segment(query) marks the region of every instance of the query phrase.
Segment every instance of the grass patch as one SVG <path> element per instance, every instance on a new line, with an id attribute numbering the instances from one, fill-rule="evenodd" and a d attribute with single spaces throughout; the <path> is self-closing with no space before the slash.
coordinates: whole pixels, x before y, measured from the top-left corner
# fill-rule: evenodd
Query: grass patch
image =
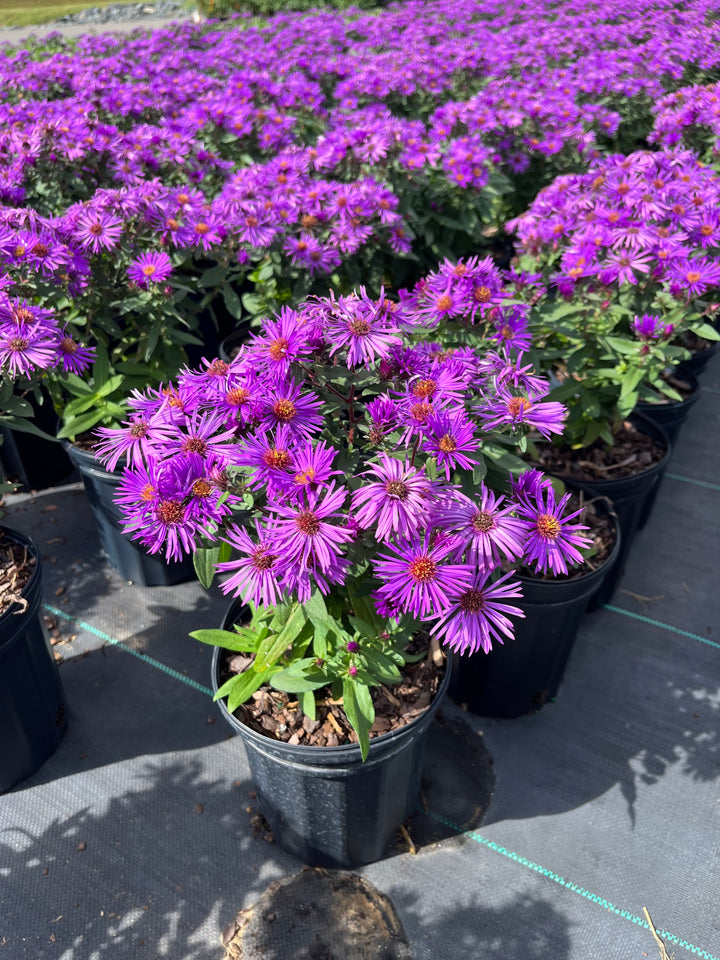
<path id="1" fill-rule="evenodd" d="M 25 26 L 50 22 L 69 14 L 74 14 L 91 7 L 101 7 L 117 2 L 134 2 L 134 0 L 55 0 L 0 0 L 0 27 Z"/>

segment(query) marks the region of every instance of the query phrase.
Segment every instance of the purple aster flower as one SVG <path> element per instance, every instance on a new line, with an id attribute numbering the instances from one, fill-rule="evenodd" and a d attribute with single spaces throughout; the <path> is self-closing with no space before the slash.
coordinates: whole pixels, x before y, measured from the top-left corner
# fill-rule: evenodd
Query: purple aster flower
<path id="1" fill-rule="evenodd" d="M 473 424 L 468 419 L 463 408 L 451 412 L 441 411 L 431 414 L 427 419 L 422 449 L 436 457 L 438 466 L 445 469 L 446 479 L 450 479 L 451 471 L 459 467 L 472 471 L 475 461 L 465 453 L 477 453 L 480 444 L 475 436 Z"/>
<path id="2" fill-rule="evenodd" d="M 512 493 L 515 498 L 536 498 L 541 490 L 552 485 L 552 480 L 541 471 L 536 469 L 528 469 L 516 477 L 511 476 L 510 480 Z"/>
<path id="3" fill-rule="evenodd" d="M 409 466 L 405 462 L 382 453 L 379 461 L 363 473 L 379 480 L 365 484 L 353 492 L 351 506 L 353 518 L 364 529 L 376 524 L 376 535 L 378 540 L 387 541 L 393 533 L 403 538 L 409 538 L 428 522 L 434 495 L 435 484 L 426 477 L 423 470 Z"/>
<path id="4" fill-rule="evenodd" d="M 139 414 L 127 421 L 119 428 L 98 428 L 94 434 L 100 438 L 94 449 L 95 458 L 111 472 L 115 470 L 121 459 L 125 458 L 129 465 L 140 466 L 147 460 L 159 455 L 161 446 L 171 438 L 173 432 L 170 425 Z"/>
<path id="5" fill-rule="evenodd" d="M 678 284 L 689 296 L 701 296 L 708 290 L 720 286 L 720 261 L 713 260 L 703 257 L 697 257 L 693 259 L 681 259 L 673 260 L 668 267 L 668 276 Z"/>
<path id="6" fill-rule="evenodd" d="M 223 539 L 244 556 L 217 564 L 216 568 L 220 573 L 228 572 L 233 574 L 221 584 L 221 591 L 226 594 L 232 592 L 234 596 L 241 596 L 246 603 L 252 603 L 256 606 L 277 604 L 282 598 L 282 590 L 277 580 L 276 569 L 277 555 L 270 549 L 271 531 L 264 530 L 256 519 L 254 522 L 257 542 L 253 540 L 244 528 L 233 526 L 228 528 Z"/>
<path id="7" fill-rule="evenodd" d="M 327 447 L 324 441 L 320 441 L 315 444 L 307 440 L 294 447 L 292 472 L 278 477 L 278 488 L 285 494 L 293 499 L 297 499 L 308 493 L 316 493 L 320 487 L 328 487 L 330 477 L 334 475 L 341 476 L 343 471 L 331 469 L 337 450 Z"/>
<path id="8" fill-rule="evenodd" d="M 147 287 L 152 283 L 160 283 L 169 277 L 172 272 L 172 265 L 168 254 L 163 251 L 150 251 L 142 254 L 130 263 L 127 270 L 130 280 L 140 287 Z"/>
<path id="9" fill-rule="evenodd" d="M 202 413 L 194 411 L 185 420 L 180 429 L 174 429 L 171 434 L 163 443 L 163 455 L 172 457 L 177 455 L 188 456 L 195 454 L 206 460 L 228 460 L 234 453 L 234 448 L 231 443 L 235 437 L 234 429 L 225 429 L 225 417 L 223 411 Z"/>
<path id="10" fill-rule="evenodd" d="M 569 565 L 583 563 L 583 557 L 579 550 L 590 546 L 591 540 L 579 532 L 589 528 L 570 522 L 583 511 L 578 510 L 563 517 L 564 511 L 571 496 L 568 492 L 556 503 L 554 489 L 550 484 L 537 491 L 534 504 L 529 498 L 520 501 L 519 517 L 523 520 L 528 536 L 525 545 L 525 562 L 530 565 L 534 565 L 539 572 L 551 571 L 554 575 L 567 574 Z"/>
<path id="11" fill-rule="evenodd" d="M 364 289 L 360 287 L 360 293 L 347 297 L 342 297 L 331 305 L 326 332 L 331 344 L 330 351 L 331 355 L 342 349 L 347 347 L 347 365 L 351 368 L 362 364 L 369 365 L 379 358 L 387 357 L 392 346 L 401 343 L 396 326 L 389 321 L 387 312 L 384 308 L 384 298 L 382 294 L 379 303 L 371 302 Z"/>
<path id="12" fill-rule="evenodd" d="M 465 554 L 466 560 L 478 567 L 491 568 L 499 563 L 503 556 L 511 561 L 522 555 L 526 536 L 526 525 L 512 515 L 516 509 L 516 504 L 511 503 L 503 507 L 504 496 L 498 497 L 481 482 L 478 496 L 472 499 L 459 493 L 434 521 L 441 527 L 457 534 L 459 539 L 458 556 Z"/>
<path id="13" fill-rule="evenodd" d="M 378 603 L 378 609 L 391 609 L 409 613 L 418 618 L 426 618 L 442 614 L 452 604 L 452 599 L 471 587 L 475 568 L 469 565 L 442 562 L 457 548 L 452 539 L 430 546 L 427 534 L 422 540 L 404 541 L 397 545 L 389 545 L 390 553 L 380 553 L 373 562 L 375 575 L 383 582 L 373 596 Z"/>
<path id="14" fill-rule="evenodd" d="M 554 402 L 539 402 L 511 393 L 505 386 L 499 386 L 496 398 L 479 408 L 477 412 L 486 430 L 504 426 L 516 427 L 523 425 L 536 429 L 546 439 L 553 433 L 562 434 L 564 420 L 568 412 L 562 403 Z"/>
<path id="15" fill-rule="evenodd" d="M 323 401 L 307 393 L 301 394 L 299 384 L 289 381 L 269 392 L 268 398 L 261 401 L 259 409 L 262 423 L 270 427 L 285 426 L 291 435 L 308 437 L 321 427 L 323 419 L 320 413 Z"/>
<path id="16" fill-rule="evenodd" d="M 394 429 L 398 423 L 398 411 L 396 401 L 386 396 L 381 396 L 369 402 L 366 407 L 366 411 L 372 423 L 368 435 L 371 442 L 377 444 L 381 442 L 384 435 Z"/>
<path id="17" fill-rule="evenodd" d="M 188 462 L 174 460 L 166 461 L 158 470 L 146 475 L 144 470 L 134 471 L 134 480 L 126 479 L 124 490 L 141 485 L 147 476 L 149 481 L 141 494 L 141 504 L 134 509 L 128 504 L 124 509 L 126 521 L 123 531 L 143 544 L 150 554 L 163 552 L 167 560 L 180 560 L 185 554 L 190 555 L 195 552 L 198 535 L 212 536 L 205 518 L 199 519 L 191 505 L 188 486 Z"/>
<path id="18" fill-rule="evenodd" d="M 94 347 L 83 347 L 74 340 L 68 331 L 64 329 L 61 333 L 57 346 L 60 354 L 62 370 L 66 373 L 70 372 L 78 375 L 84 372 L 95 359 L 96 351 Z"/>
<path id="19" fill-rule="evenodd" d="M 319 494 L 309 493 L 306 504 L 286 505 L 278 503 L 268 504 L 268 509 L 277 517 L 273 529 L 273 550 L 281 559 L 282 568 L 290 573 L 292 568 L 298 567 L 302 570 L 308 567 L 322 574 L 333 576 L 342 561 L 340 547 L 352 539 L 352 534 L 348 529 L 331 523 L 333 519 L 344 520 L 344 515 L 340 512 L 347 495 L 347 490 L 343 487 L 336 489 L 332 483 L 320 498 Z"/>
<path id="20" fill-rule="evenodd" d="M 633 330 L 641 340 L 646 341 L 656 340 L 660 338 L 667 339 L 672 333 L 674 328 L 672 324 L 664 324 L 659 316 L 646 314 L 641 317 L 636 315 L 631 324 Z"/>
<path id="21" fill-rule="evenodd" d="M 233 450 L 232 461 L 235 465 L 253 470 L 253 474 L 247 485 L 251 490 L 264 486 L 268 486 L 268 494 L 272 494 L 277 488 L 287 484 L 289 473 L 295 469 L 294 452 L 298 442 L 291 435 L 287 427 L 279 427 L 273 433 L 263 429 L 258 435 L 251 434 L 243 438 L 242 442 Z"/>
<path id="22" fill-rule="evenodd" d="M 25 376 L 30 377 L 35 370 L 49 369 L 57 363 L 57 346 L 46 327 L 39 322 L 31 323 L 12 321 L 8 323 L 0 322 L 0 369 L 5 368 L 11 377 Z"/>
<path id="23" fill-rule="evenodd" d="M 508 616 L 524 618 L 525 614 L 520 607 L 506 603 L 508 599 L 522 599 L 521 584 L 517 581 L 508 581 L 512 574 L 507 573 L 494 582 L 489 582 L 490 570 L 478 571 L 469 587 L 454 599 L 451 606 L 434 617 L 438 621 L 430 632 L 440 634 L 444 644 L 462 654 L 472 654 L 481 649 L 486 653 L 490 652 L 494 642 L 502 645 L 505 639 L 513 639 L 514 627 Z"/>
<path id="24" fill-rule="evenodd" d="M 265 320 L 260 334 L 253 337 L 247 348 L 246 356 L 256 358 L 273 379 L 284 379 L 289 372 L 292 363 L 308 356 L 313 351 L 308 343 L 308 330 L 306 321 L 295 311 L 284 307 L 276 318 Z"/>
<path id="25" fill-rule="evenodd" d="M 110 250 L 116 247 L 123 231 L 123 222 L 118 218 L 102 212 L 94 211 L 82 215 L 78 221 L 76 235 L 82 247 L 91 249 L 92 253 L 98 253 L 104 250 Z"/>
<path id="26" fill-rule="evenodd" d="M 512 349 L 522 352 L 529 350 L 531 343 L 531 334 L 528 327 L 530 308 L 524 304 L 517 304 L 507 308 L 496 308 L 496 313 L 491 316 L 496 331 L 489 338 L 498 342 L 507 349 Z"/>

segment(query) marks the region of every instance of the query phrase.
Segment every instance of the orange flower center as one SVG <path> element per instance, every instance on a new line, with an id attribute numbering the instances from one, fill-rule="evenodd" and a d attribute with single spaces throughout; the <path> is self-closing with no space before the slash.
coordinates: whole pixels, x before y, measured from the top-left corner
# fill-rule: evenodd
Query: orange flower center
<path id="1" fill-rule="evenodd" d="M 536 527 L 539 534 L 545 539 L 553 541 L 557 539 L 560 534 L 562 527 L 560 521 L 555 517 L 549 514 L 541 514 L 536 521 Z"/>
<path id="2" fill-rule="evenodd" d="M 212 491 L 212 486 L 207 480 L 200 478 L 193 483 L 192 488 L 192 494 L 197 497 L 202 498 L 208 497 Z"/>
<path id="3" fill-rule="evenodd" d="M 314 513 L 310 510 L 303 510 L 297 517 L 295 521 L 297 528 L 304 534 L 311 537 L 317 535 L 320 529 L 320 521 Z"/>
<path id="4" fill-rule="evenodd" d="M 295 404 L 290 399 L 281 399 L 274 404 L 272 408 L 273 413 L 277 420 L 284 422 L 289 422 L 295 418 L 297 411 Z"/>
<path id="5" fill-rule="evenodd" d="M 185 511 L 181 501 L 175 500 L 165 500 L 160 503 L 157 508 L 157 513 L 160 520 L 167 525 L 173 525 L 181 523 L 183 519 Z"/>
<path id="6" fill-rule="evenodd" d="M 265 465 L 272 469 L 283 470 L 288 468 L 291 462 L 291 458 L 290 454 L 287 450 L 275 448 L 271 448 L 264 452 L 262 459 Z"/>
<path id="7" fill-rule="evenodd" d="M 403 502 L 409 497 L 409 490 L 407 486 L 403 481 L 397 480 L 387 481 L 385 485 L 385 491 L 389 496 L 397 499 Z"/>
<path id="8" fill-rule="evenodd" d="M 434 579 L 436 574 L 437 566 L 436 562 L 428 556 L 423 556 L 415 559 L 408 565 L 408 570 L 412 578 L 419 583 L 427 583 Z"/>
<path id="9" fill-rule="evenodd" d="M 271 359 L 276 362 L 282 360 L 286 355 L 289 346 L 289 342 L 285 337 L 280 337 L 271 342 L 268 347 L 268 353 Z"/>
<path id="10" fill-rule="evenodd" d="M 480 533 L 486 533 L 495 527 L 495 521 L 491 512 L 485 511 L 479 511 L 473 519 L 472 526 L 474 530 Z"/>
<path id="11" fill-rule="evenodd" d="M 512 397 L 508 403 L 508 409 L 511 415 L 515 417 L 528 412 L 532 408 L 532 404 L 526 398 L 518 397 Z"/>
<path id="12" fill-rule="evenodd" d="M 428 399 L 432 397 L 435 392 L 437 385 L 435 380 L 431 379 L 425 379 L 417 382 L 413 388 L 413 395 L 420 399 Z"/>

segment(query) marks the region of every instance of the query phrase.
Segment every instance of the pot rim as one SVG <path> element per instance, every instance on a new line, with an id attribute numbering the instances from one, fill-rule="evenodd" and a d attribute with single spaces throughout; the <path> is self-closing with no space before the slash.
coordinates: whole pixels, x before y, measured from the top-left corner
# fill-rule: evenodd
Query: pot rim
<path id="1" fill-rule="evenodd" d="M 307 756 L 331 756 L 341 759 L 343 754 L 360 757 L 360 743 L 348 743 L 335 746 L 325 746 L 302 744 L 292 744 L 260 733 L 229 712 L 224 698 L 213 702 L 218 705 L 225 720 L 242 735 L 246 735 L 257 744 L 271 744 L 273 749 L 295 756 L 302 752 Z M 368 761 L 372 758 L 373 753 L 410 734 L 425 723 L 429 723 L 440 706 L 449 685 L 452 668 L 452 660 L 447 652 L 443 651 L 445 658 L 445 671 L 437 690 L 429 705 L 416 717 L 407 724 L 370 739 Z M 217 676 L 221 651 L 227 648 L 214 647 L 211 665 L 211 684 L 214 695 L 219 688 Z M 234 608 L 243 603 L 237 598 L 231 605 L 222 623 L 222 629 L 227 629 L 227 624 Z"/>

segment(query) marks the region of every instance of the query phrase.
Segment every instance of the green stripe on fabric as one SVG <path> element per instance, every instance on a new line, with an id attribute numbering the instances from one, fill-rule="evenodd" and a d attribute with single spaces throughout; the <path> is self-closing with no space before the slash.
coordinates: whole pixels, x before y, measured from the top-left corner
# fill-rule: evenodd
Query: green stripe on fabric
<path id="1" fill-rule="evenodd" d="M 502 846 L 474 831 L 466 830 L 445 817 L 428 810 L 427 815 L 446 825 L 458 833 L 499 854 L 549 879 L 568 890 L 645 929 L 650 930 L 649 924 L 642 918 L 627 910 L 621 908 L 546 868 Z M 719 958 L 679 937 L 666 931 L 655 928 L 661 938 L 683 948 L 705 960 L 720 960 Z"/>
<path id="2" fill-rule="evenodd" d="M 697 634 L 682 629 L 644 615 L 615 606 L 611 604 L 604 604 L 602 608 L 612 612 L 623 615 L 655 627 L 661 628 L 685 637 L 692 639 L 709 646 L 720 649 L 720 643 Z"/>
<path id="3" fill-rule="evenodd" d="M 688 483 L 708 489 L 719 490 L 720 492 L 720 485 L 706 481 L 699 480 L 668 472 L 665 472 L 664 476 L 671 479 Z"/>
<path id="4" fill-rule="evenodd" d="M 106 642 L 137 658 L 170 676 L 203 693 L 212 697 L 213 693 L 211 689 L 184 675 L 149 656 L 132 648 L 91 625 L 45 602 L 44 608 L 51 613 L 77 625 L 81 629 L 91 633 Z"/>

